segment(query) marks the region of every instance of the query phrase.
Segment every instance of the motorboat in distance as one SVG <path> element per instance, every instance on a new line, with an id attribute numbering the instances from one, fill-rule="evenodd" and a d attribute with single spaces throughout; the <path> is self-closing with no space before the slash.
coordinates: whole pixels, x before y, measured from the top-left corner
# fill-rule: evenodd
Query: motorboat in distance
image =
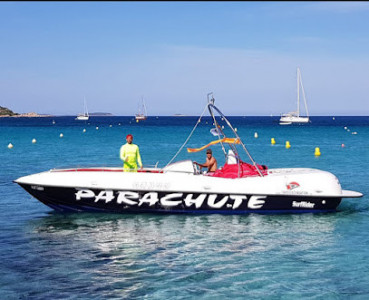
<path id="1" fill-rule="evenodd" d="M 361 193 L 342 189 L 339 181 L 334 174 L 322 170 L 307 168 L 270 168 L 256 163 L 232 125 L 214 103 L 214 99 L 210 93 L 206 106 L 190 135 L 176 154 L 164 168 L 157 167 L 140 169 L 133 172 L 124 172 L 122 167 L 107 168 L 101 167 L 54 169 L 16 179 L 15 182 L 44 204 L 58 211 L 67 212 L 151 213 L 239 214 L 256 213 L 295 213 L 334 212 L 343 198 L 354 198 L 363 197 Z M 225 156 L 225 164 L 213 173 L 203 173 L 192 160 L 174 161 L 194 132 L 206 110 L 210 113 L 214 123 L 217 139 L 199 148 L 187 148 L 187 152 L 197 152 L 214 145 L 220 146 Z M 240 152 L 245 152 L 251 163 L 243 162 Z M 226 128 L 219 125 L 220 119 L 227 124 Z M 232 137 L 226 136 L 228 132 L 232 133 Z"/>

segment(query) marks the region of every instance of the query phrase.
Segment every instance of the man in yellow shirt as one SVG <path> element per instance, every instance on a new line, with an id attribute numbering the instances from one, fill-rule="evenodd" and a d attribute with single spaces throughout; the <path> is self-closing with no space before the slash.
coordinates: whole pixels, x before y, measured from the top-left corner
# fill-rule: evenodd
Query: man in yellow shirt
<path id="1" fill-rule="evenodd" d="M 120 158 L 124 161 L 123 170 L 125 172 L 137 172 L 137 165 L 136 160 L 142 170 L 142 164 L 141 157 L 139 151 L 139 147 L 131 142 L 133 142 L 133 136 L 129 133 L 126 137 L 126 139 L 127 143 L 120 148 Z"/>

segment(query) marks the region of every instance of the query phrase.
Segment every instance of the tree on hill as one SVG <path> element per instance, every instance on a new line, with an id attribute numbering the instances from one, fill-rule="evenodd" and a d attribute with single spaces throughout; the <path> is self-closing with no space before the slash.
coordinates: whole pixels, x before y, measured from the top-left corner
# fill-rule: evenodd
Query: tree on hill
<path id="1" fill-rule="evenodd" d="M 8 115 L 10 116 L 17 115 L 17 113 L 15 113 L 11 110 L 7 108 L 3 107 L 0 106 L 0 115 Z"/>

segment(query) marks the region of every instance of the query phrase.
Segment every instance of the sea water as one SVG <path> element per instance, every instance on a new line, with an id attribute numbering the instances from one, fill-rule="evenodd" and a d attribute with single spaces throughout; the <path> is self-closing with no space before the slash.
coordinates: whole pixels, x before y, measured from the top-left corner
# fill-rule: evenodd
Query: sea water
<path id="1" fill-rule="evenodd" d="M 343 200 L 336 212 L 323 214 L 247 215 L 182 215 L 78 213 L 70 214 L 57 213 L 32 197 L 12 181 L 22 176 L 60 167 L 93 166 L 122 166 L 118 152 L 128 133 L 134 134 L 134 143 L 139 146 L 144 165 L 164 167 L 180 148 L 197 122 L 199 117 L 153 117 L 138 123 L 131 117 L 91 117 L 89 121 L 78 121 L 71 117 L 37 118 L 0 118 L 0 290 L 2 299 L 167 299 L 221 299 L 226 298 L 261 299 L 367 299 L 369 295 L 369 117 L 311 117 L 312 124 L 300 126 L 280 126 L 276 117 L 229 117 L 254 160 L 271 168 L 290 167 L 315 168 L 331 172 L 337 176 L 343 188 L 363 192 L 364 198 Z M 186 147 L 200 147 L 215 139 L 208 130 L 213 127 L 211 118 L 202 118 L 188 143 L 175 160 L 190 159 L 200 162 L 205 162 L 205 152 L 187 153 Z M 226 161 L 219 145 L 211 147 L 220 167 Z M 320 148 L 321 156 L 314 156 L 316 146 Z M 291 148 L 285 149 L 286 140 L 290 142 Z M 271 145 L 271 138 L 275 138 L 276 144 Z M 244 160 L 248 162 L 247 155 L 241 154 Z M 9 143 L 15 146 L 11 149 L 6 148 Z"/>

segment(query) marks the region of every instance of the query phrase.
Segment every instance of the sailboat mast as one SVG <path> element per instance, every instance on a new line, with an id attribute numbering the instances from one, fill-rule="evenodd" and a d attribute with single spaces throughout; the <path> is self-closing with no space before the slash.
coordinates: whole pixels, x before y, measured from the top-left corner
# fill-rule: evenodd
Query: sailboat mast
<path id="1" fill-rule="evenodd" d="M 147 116 L 147 112 L 145 102 L 143 99 L 144 113 L 144 115 Z"/>
<path id="2" fill-rule="evenodd" d="M 306 116 L 309 117 L 309 115 L 307 105 L 305 94 L 303 85 L 301 77 L 301 76 L 300 74 L 301 86 L 303 95 L 304 101 L 306 112 Z"/>
<path id="3" fill-rule="evenodd" d="M 297 70 L 297 115 L 299 118 L 300 114 L 300 104 L 299 106 L 300 100 L 299 88 L 300 86 L 300 71 L 298 67 Z"/>
<path id="4" fill-rule="evenodd" d="M 88 113 L 86 101 L 86 97 L 84 95 L 84 115 L 88 115 Z"/>

